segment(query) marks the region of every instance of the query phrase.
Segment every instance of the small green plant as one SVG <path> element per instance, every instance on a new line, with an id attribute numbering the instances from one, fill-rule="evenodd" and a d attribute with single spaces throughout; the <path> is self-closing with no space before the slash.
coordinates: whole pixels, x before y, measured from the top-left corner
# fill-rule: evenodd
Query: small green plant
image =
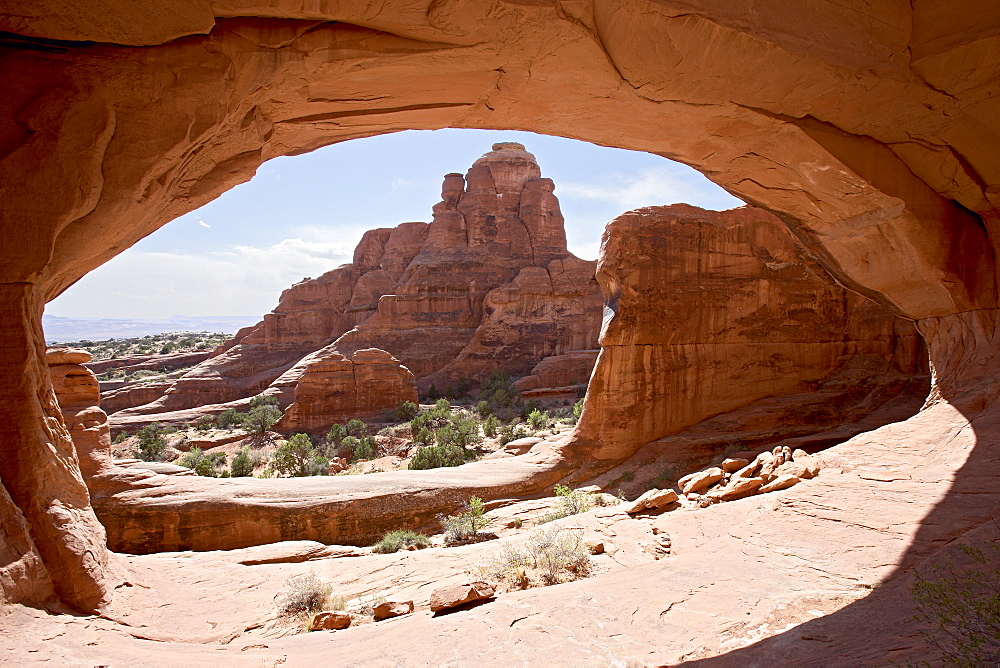
<path id="1" fill-rule="evenodd" d="M 426 536 L 410 530 L 394 530 L 385 534 L 379 542 L 372 546 L 372 551 L 378 553 L 394 553 L 412 545 L 419 549 L 427 548 L 431 543 Z"/>
<path id="2" fill-rule="evenodd" d="M 421 427 L 415 434 L 413 439 L 415 443 L 429 445 L 433 445 L 435 441 L 435 433 L 427 427 Z"/>
<path id="3" fill-rule="evenodd" d="M 476 407 L 476 411 L 481 418 L 485 419 L 492 414 L 492 409 L 489 403 L 484 400 L 480 400 Z"/>
<path id="4" fill-rule="evenodd" d="M 450 411 L 451 407 L 451 403 L 445 398 L 440 398 L 435 403 L 435 410 L 446 414 Z"/>
<path id="5" fill-rule="evenodd" d="M 963 555 L 963 565 L 950 562 L 936 567 L 931 579 L 918 578 L 910 589 L 917 606 L 916 620 L 932 623 L 934 631 L 922 633 L 942 654 L 946 663 L 959 666 L 1000 666 L 1000 545 L 993 543 L 959 545 Z"/>
<path id="6" fill-rule="evenodd" d="M 346 431 L 348 434 L 357 438 L 367 435 L 368 431 L 367 425 L 362 421 L 358 419 L 351 419 L 345 426 Z"/>
<path id="7" fill-rule="evenodd" d="M 301 615 L 320 611 L 326 609 L 332 592 L 332 587 L 326 582 L 320 579 L 312 570 L 306 573 L 291 576 L 285 581 L 283 590 L 277 598 L 278 612 L 283 615 Z"/>
<path id="8" fill-rule="evenodd" d="M 419 413 L 419 408 L 416 403 L 408 401 L 402 401 L 398 406 L 394 414 L 394 420 L 400 422 L 412 420 Z"/>
<path id="9" fill-rule="evenodd" d="M 230 473 L 231 477 L 244 477 L 251 476 L 253 472 L 253 464 L 248 447 L 244 447 L 234 458 L 231 464 L 231 468 Z"/>
<path id="10" fill-rule="evenodd" d="M 499 441 L 501 445 L 505 445 L 509 442 L 530 436 L 530 435 L 524 426 L 518 424 L 502 426 L 499 430 Z"/>
<path id="11" fill-rule="evenodd" d="M 520 529 L 523 525 L 523 519 L 519 517 L 517 517 L 513 519 L 511 523 L 511 527 L 515 529 Z"/>
<path id="12" fill-rule="evenodd" d="M 200 432 L 205 432 L 215 427 L 215 419 L 210 415 L 204 415 L 199 417 L 195 424 L 195 429 Z"/>
<path id="13" fill-rule="evenodd" d="M 488 525 L 489 521 L 484 517 L 485 507 L 483 500 L 473 495 L 458 514 L 441 518 L 445 531 L 446 540 L 453 542 L 466 540 L 476 537 L 480 530 Z"/>
<path id="14" fill-rule="evenodd" d="M 163 436 L 166 431 L 166 427 L 160 423 L 154 423 L 141 428 L 137 435 L 138 439 L 138 445 L 135 454 L 136 457 L 144 461 L 160 461 L 163 457 L 163 451 L 166 446 L 166 441 Z"/>
<path id="15" fill-rule="evenodd" d="M 584 399 L 580 398 L 577 402 L 575 402 L 572 408 L 572 413 L 574 420 L 574 424 L 579 421 L 583 411 L 584 405 Z"/>
<path id="16" fill-rule="evenodd" d="M 590 493 L 586 492 L 575 491 L 564 485 L 557 485 L 554 489 L 555 496 L 560 498 L 559 506 L 552 512 L 545 515 L 539 519 L 538 524 L 544 524 L 565 517 L 585 512 L 594 506 L 594 495 Z"/>
<path id="17" fill-rule="evenodd" d="M 540 430 L 548 425 L 550 418 L 547 412 L 539 410 L 537 408 L 528 413 L 527 420 L 532 429 L 536 430 Z"/>
<path id="18" fill-rule="evenodd" d="M 251 398 L 249 405 L 250 409 L 252 409 L 263 406 L 278 406 L 278 401 L 276 396 L 270 396 L 258 395 Z"/>
<path id="19" fill-rule="evenodd" d="M 113 440 L 113 444 L 120 444 L 129 438 L 129 434 L 125 431 L 121 431 L 115 436 Z"/>
<path id="20" fill-rule="evenodd" d="M 496 436 L 500 429 L 501 423 L 499 419 L 494 415 L 489 415 L 483 423 L 483 431 L 484 435 L 491 438 Z"/>

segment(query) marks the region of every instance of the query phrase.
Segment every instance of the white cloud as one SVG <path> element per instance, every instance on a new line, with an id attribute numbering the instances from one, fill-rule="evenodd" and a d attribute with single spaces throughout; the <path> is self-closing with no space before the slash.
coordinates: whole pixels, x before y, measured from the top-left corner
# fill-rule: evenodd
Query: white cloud
<path id="1" fill-rule="evenodd" d="M 267 247 L 237 246 L 229 250 L 200 253 L 180 253 L 127 251 L 92 272 L 47 306 L 47 312 L 52 315 L 71 317 L 155 318 L 176 315 L 262 315 L 275 307 L 282 290 L 306 277 L 314 278 L 351 260 L 358 238 L 345 235 L 344 240 L 333 242 L 308 241 L 298 238 L 286 239 Z"/>
<path id="2" fill-rule="evenodd" d="M 198 220 L 198 225 L 202 226 L 203 228 L 210 229 L 211 225 L 207 223 L 203 220 Z"/>
<path id="3" fill-rule="evenodd" d="M 622 211 L 648 206 L 672 204 L 682 202 L 710 209 L 724 209 L 742 205 L 743 203 L 695 173 L 687 174 L 669 166 L 645 168 L 634 175 L 608 174 L 600 182 L 592 183 L 566 182 L 557 184 L 556 193 L 560 197 L 585 199 L 612 204 Z"/>

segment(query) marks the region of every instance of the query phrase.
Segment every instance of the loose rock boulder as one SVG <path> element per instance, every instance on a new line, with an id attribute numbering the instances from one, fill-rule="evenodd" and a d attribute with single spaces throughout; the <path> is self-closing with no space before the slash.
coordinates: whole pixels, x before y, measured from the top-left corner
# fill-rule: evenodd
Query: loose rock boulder
<path id="1" fill-rule="evenodd" d="M 495 588 L 492 584 L 480 581 L 457 585 L 452 585 L 436 589 L 432 592 L 429 603 L 431 612 L 436 612 L 451 609 L 474 601 L 488 599 L 494 595 Z"/>
<path id="2" fill-rule="evenodd" d="M 373 613 L 375 620 L 382 620 L 412 613 L 414 608 L 414 604 L 412 600 L 399 602 L 393 601 L 388 601 L 381 603 L 374 607 Z"/>
<path id="3" fill-rule="evenodd" d="M 314 617 L 309 629 L 310 631 L 323 630 L 339 630 L 348 628 L 351 624 L 351 618 L 348 613 L 339 611 L 324 611 L 319 613 Z"/>
<path id="4" fill-rule="evenodd" d="M 714 467 L 706 470 L 697 472 L 681 478 L 677 483 L 684 494 L 697 493 L 709 488 L 714 484 L 722 480 L 725 474 L 722 468 Z"/>
<path id="5" fill-rule="evenodd" d="M 678 494 L 673 490 L 651 489 L 643 494 L 637 499 L 627 508 L 626 512 L 632 514 L 640 512 L 646 509 L 656 509 L 666 507 L 678 501 Z"/>

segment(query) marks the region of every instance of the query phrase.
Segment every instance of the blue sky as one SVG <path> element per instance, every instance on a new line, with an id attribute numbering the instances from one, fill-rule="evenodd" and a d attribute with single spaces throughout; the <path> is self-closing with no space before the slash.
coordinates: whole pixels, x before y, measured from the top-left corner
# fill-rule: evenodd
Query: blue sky
<path id="1" fill-rule="evenodd" d="M 595 259 L 604 225 L 620 213 L 643 206 L 684 202 L 719 211 L 743 204 L 687 166 L 649 154 L 597 146 L 579 141 L 524 132 L 448 129 L 435 131 L 408 131 L 333 145 L 305 155 L 273 159 L 261 167 L 255 177 L 198 210 L 173 221 L 85 277 L 48 305 L 46 313 L 62 317 L 159 318 L 172 316 L 260 315 L 273 309 L 283 289 L 307 276 L 314 277 L 351 260 L 353 249 L 365 230 L 412 221 L 431 221 L 431 207 L 439 200 L 443 174 L 466 171 L 472 162 L 498 141 L 520 141 L 538 160 L 543 176 L 553 178 L 566 222 L 570 250 L 582 258 Z"/>

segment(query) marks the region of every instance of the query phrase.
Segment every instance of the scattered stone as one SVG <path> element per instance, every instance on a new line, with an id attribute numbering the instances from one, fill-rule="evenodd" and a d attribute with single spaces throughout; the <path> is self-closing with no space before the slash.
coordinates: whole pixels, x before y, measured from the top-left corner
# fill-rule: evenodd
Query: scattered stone
<path id="1" fill-rule="evenodd" d="M 721 467 L 724 472 L 729 473 L 735 472 L 749 464 L 749 460 L 742 458 L 727 458 L 722 462 Z"/>
<path id="2" fill-rule="evenodd" d="M 759 488 L 760 493 L 765 493 L 788 488 L 796 484 L 802 480 L 797 476 L 789 474 L 781 474 L 771 481 Z"/>
<path id="3" fill-rule="evenodd" d="M 640 512 L 645 509 L 662 508 L 674 503 L 678 502 L 678 494 L 673 490 L 663 490 L 654 488 L 644 493 L 629 506 L 626 510 L 627 513 L 632 514 Z"/>
<path id="4" fill-rule="evenodd" d="M 722 468 L 714 467 L 709 469 L 701 471 L 685 476 L 678 481 L 678 485 L 684 494 L 695 493 L 703 491 L 723 479 L 724 473 Z"/>
<path id="5" fill-rule="evenodd" d="M 373 610 L 374 617 L 377 621 L 400 616 L 407 614 L 412 613 L 414 609 L 414 604 L 412 600 L 399 602 L 393 601 L 387 601 L 376 605 Z"/>
<path id="6" fill-rule="evenodd" d="M 605 545 L 603 542 L 589 543 L 588 547 L 590 554 L 594 555 L 605 554 Z"/>
<path id="7" fill-rule="evenodd" d="M 340 611 L 324 611 L 315 615 L 309 628 L 310 631 L 323 630 L 339 630 L 348 628 L 351 624 L 351 618 L 348 613 Z"/>
<path id="8" fill-rule="evenodd" d="M 458 585 L 452 585 L 436 589 L 431 594 L 429 603 L 431 612 L 436 612 L 457 607 L 470 602 L 491 598 L 494 594 L 495 588 L 492 584 L 480 581 Z"/>
<path id="9" fill-rule="evenodd" d="M 765 483 L 764 479 L 759 477 L 754 477 L 750 478 L 734 478 L 729 485 L 723 488 L 712 491 L 705 495 L 707 498 L 720 501 L 730 501 L 750 496 L 756 493 Z"/>

